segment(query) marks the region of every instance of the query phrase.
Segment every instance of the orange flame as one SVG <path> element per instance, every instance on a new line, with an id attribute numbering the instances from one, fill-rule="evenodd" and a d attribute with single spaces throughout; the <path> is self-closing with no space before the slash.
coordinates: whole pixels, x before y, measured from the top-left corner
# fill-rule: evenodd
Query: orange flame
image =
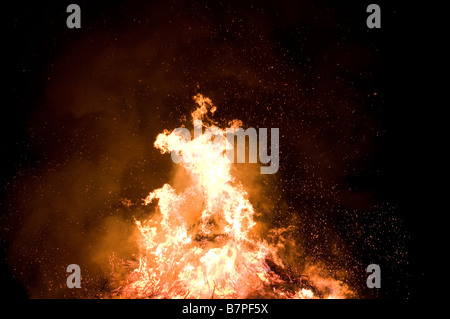
<path id="1" fill-rule="evenodd" d="M 271 269 L 267 259 L 282 270 L 285 266 L 277 254 L 277 249 L 251 232 L 255 225 L 254 217 L 255 211 L 242 184 L 231 175 L 231 163 L 225 153 L 232 146 L 223 138 L 224 143 L 213 142 L 215 138 L 237 130 L 241 122 L 236 120 L 232 122 L 231 127 L 222 129 L 213 124 L 203 124 L 202 120 L 207 119 L 208 113 L 214 113 L 216 108 L 210 99 L 199 94 L 193 98 L 199 107 L 191 114 L 194 127 L 202 126 L 207 129 L 203 134 L 188 141 L 176 130 L 159 134 L 154 144 L 163 153 L 176 152 L 181 158 L 180 164 L 189 175 L 189 185 L 181 192 L 177 192 L 169 183 L 150 193 L 144 201 L 145 206 L 153 202 L 157 203 L 157 214 L 150 219 L 136 222 L 140 235 L 140 247 L 139 266 L 134 269 L 129 276 L 126 284 L 117 292 L 121 298 L 239 298 L 262 297 L 289 298 L 317 298 L 319 290 L 321 296 L 327 298 L 344 298 L 349 292 L 348 288 L 340 282 L 333 279 L 325 279 L 317 275 L 311 277 L 312 283 L 319 282 L 317 291 L 299 285 L 294 293 L 278 288 L 285 281 Z"/>

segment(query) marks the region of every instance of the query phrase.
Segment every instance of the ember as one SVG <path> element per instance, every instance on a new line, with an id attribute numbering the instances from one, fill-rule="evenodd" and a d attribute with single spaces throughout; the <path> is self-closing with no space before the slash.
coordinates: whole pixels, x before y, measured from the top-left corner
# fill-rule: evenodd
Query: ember
<path id="1" fill-rule="evenodd" d="M 156 203 L 158 212 L 146 220 L 136 222 L 140 235 L 140 255 L 125 284 L 116 290 L 116 296 L 123 298 L 247 298 L 251 297 L 272 298 L 343 298 L 350 292 L 346 286 L 331 278 L 320 278 L 321 286 L 316 286 L 313 278 L 304 277 L 285 264 L 278 255 L 277 248 L 259 237 L 254 230 L 256 223 L 254 219 L 255 211 L 242 184 L 230 173 L 231 162 L 225 153 L 230 144 L 213 143 L 212 134 L 224 136 L 235 128 L 222 129 L 214 124 L 204 124 L 205 134 L 195 136 L 193 140 L 186 139 L 177 131 L 165 131 L 157 136 L 155 146 L 165 153 L 176 151 L 180 157 L 179 163 L 188 175 L 189 185 L 181 192 L 177 192 L 169 183 L 151 192 L 145 200 L 145 205 Z M 196 95 L 195 99 L 199 107 L 191 114 L 195 126 L 209 113 L 217 109 L 211 103 L 203 104 L 204 98 Z M 192 161 L 189 157 L 192 151 L 200 155 L 201 161 Z"/>

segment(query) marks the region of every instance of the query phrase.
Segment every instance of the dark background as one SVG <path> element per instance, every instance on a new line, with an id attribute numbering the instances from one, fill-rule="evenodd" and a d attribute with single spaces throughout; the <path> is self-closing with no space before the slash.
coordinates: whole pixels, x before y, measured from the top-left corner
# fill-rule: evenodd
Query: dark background
<path id="1" fill-rule="evenodd" d="M 49 190 L 64 184 L 48 184 L 47 175 L 60 176 L 59 165 L 70 165 L 78 155 L 98 164 L 110 149 L 89 139 L 94 135 L 115 140 L 109 145 L 120 145 L 131 140 L 120 123 L 133 123 L 133 119 L 119 120 L 118 128 L 111 124 L 123 110 L 115 110 L 108 121 L 97 124 L 97 115 L 102 118 L 102 105 L 113 92 L 119 92 L 120 103 L 129 104 L 138 120 L 135 133 L 151 147 L 155 134 L 165 128 L 174 128 L 181 116 L 192 110 L 191 97 L 198 91 L 212 98 L 225 120 L 239 118 L 250 127 L 280 127 L 281 166 L 277 176 L 278 182 L 269 186 L 275 211 L 270 219 L 274 226 L 283 226 L 286 219 L 297 218 L 304 223 L 298 238 L 308 243 L 305 251 L 321 260 L 327 260 L 334 245 L 343 248 L 352 255 L 335 261 L 352 269 L 352 277 L 361 298 L 420 298 L 423 291 L 423 247 L 418 186 L 420 171 L 417 167 L 418 147 L 422 142 L 415 129 L 414 120 L 420 104 L 415 78 L 420 70 L 414 48 L 420 35 L 410 9 L 399 3 L 377 1 L 382 11 L 382 29 L 368 30 L 365 23 L 369 1 L 221 2 L 206 4 L 195 2 L 79 2 L 82 14 L 82 28 L 70 30 L 65 26 L 67 2 L 15 3 L 3 11 L 6 28 L 4 43 L 5 60 L 0 150 L 2 155 L 0 182 L 1 231 L 1 295 L 12 298 L 30 298 L 26 288 L 37 274 L 32 250 L 37 250 L 44 262 L 51 262 L 55 253 L 41 248 L 53 237 L 42 237 L 42 232 L 26 237 L 32 244 L 14 244 L 27 226 L 28 206 L 47 206 Z M 138 155 L 125 162 L 134 168 L 120 170 L 117 190 L 104 206 L 111 207 L 122 197 L 133 198 L 142 197 L 167 177 L 156 170 L 168 170 L 168 164 L 152 164 L 158 155 L 152 150 L 141 152 L 125 148 L 119 151 Z M 377 291 L 364 289 L 364 267 L 371 263 L 380 263 L 382 271 L 382 288 Z M 91 113 L 89 103 L 81 111 L 78 107 L 98 93 L 88 85 L 106 81 L 108 91 L 95 102 Z M 47 231 L 58 230 L 59 224 L 46 215 L 43 223 Z M 110 52 L 104 70 L 94 64 L 103 52 Z M 154 47 L 152 64 L 145 64 L 145 49 Z M 13 255 L 29 255 L 19 267 Z M 81 219 L 81 229 L 97 227 Z M 146 43 L 143 49 L 135 49 L 135 43 Z M 122 165 L 121 155 L 117 155 L 115 165 Z M 42 198 L 37 203 L 26 205 L 34 198 Z M 144 78 L 156 69 L 161 73 Z M 149 105 L 159 105 L 158 110 L 149 109 Z M 278 194 L 283 194 L 283 200 L 276 202 Z M 47 209 L 60 209 L 56 203 Z M 107 135 L 116 129 L 118 134 Z"/>

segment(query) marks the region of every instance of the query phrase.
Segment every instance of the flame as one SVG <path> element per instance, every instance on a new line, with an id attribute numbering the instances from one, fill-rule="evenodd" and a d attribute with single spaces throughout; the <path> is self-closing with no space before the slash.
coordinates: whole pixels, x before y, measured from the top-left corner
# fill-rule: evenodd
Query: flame
<path id="1" fill-rule="evenodd" d="M 230 122 L 231 127 L 223 129 L 217 126 L 208 116 L 217 110 L 210 99 L 199 94 L 193 98 L 199 107 L 192 113 L 192 123 L 196 129 L 206 129 L 204 133 L 191 139 L 187 139 L 178 131 L 165 131 L 157 136 L 154 146 L 164 153 L 174 152 L 180 156 L 180 165 L 186 171 L 188 178 L 188 186 L 182 191 L 177 192 L 171 185 L 167 184 L 151 192 L 144 201 L 145 205 L 156 204 L 157 213 L 147 220 L 136 222 L 139 233 L 139 241 L 140 253 L 138 263 L 128 276 L 126 283 L 117 290 L 117 296 L 123 298 L 242 298 L 259 297 L 282 298 L 343 298 L 350 292 L 344 284 L 331 278 L 324 279 L 316 274 L 313 280 L 320 283 L 317 290 L 310 286 L 301 286 L 298 281 L 294 291 L 281 288 L 287 279 L 272 269 L 282 269 L 286 266 L 277 254 L 277 248 L 258 237 L 253 230 L 256 223 L 254 219 L 255 211 L 242 184 L 231 173 L 231 163 L 225 152 L 232 147 L 225 138 L 227 132 L 235 132 L 242 123 L 237 120 Z"/>

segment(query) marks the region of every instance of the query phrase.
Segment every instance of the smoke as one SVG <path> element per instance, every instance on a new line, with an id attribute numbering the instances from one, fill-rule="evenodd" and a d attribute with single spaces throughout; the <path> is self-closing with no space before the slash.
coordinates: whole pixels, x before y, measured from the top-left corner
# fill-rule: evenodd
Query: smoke
<path id="1" fill-rule="evenodd" d="M 346 190 L 342 168 L 349 162 L 362 160 L 369 149 L 372 121 L 363 111 L 354 112 L 354 90 L 332 82 L 332 70 L 321 71 L 325 78 L 322 82 L 310 81 L 312 75 L 285 58 L 274 41 L 269 17 L 247 8 L 241 12 L 221 16 L 226 27 L 219 27 L 215 16 L 185 4 L 165 12 L 158 4 L 140 11 L 132 22 L 121 22 L 117 28 L 90 33 L 77 42 L 63 49 L 49 68 L 44 100 L 38 100 L 29 125 L 29 132 L 36 164 L 17 179 L 9 197 L 9 222 L 14 230 L 9 239 L 8 260 L 11 268 L 33 298 L 85 297 L 101 297 L 110 283 L 111 257 L 125 258 L 137 253 L 135 219 L 148 215 L 149 210 L 141 207 L 141 201 L 151 191 L 170 181 L 174 188 L 182 190 L 188 181 L 184 171 L 171 163 L 169 156 L 160 154 L 153 146 L 156 135 L 165 129 L 178 127 L 193 109 L 192 96 L 201 91 L 218 105 L 217 120 L 223 123 L 238 117 L 247 127 L 280 127 L 280 171 L 277 176 L 259 174 L 260 164 L 235 164 L 232 172 L 248 191 L 250 202 L 255 206 L 260 233 L 269 237 L 272 228 L 305 224 L 303 217 L 323 211 L 311 212 L 305 202 L 305 213 L 299 212 L 282 195 L 297 193 L 301 196 L 319 198 L 323 202 L 354 200 L 366 203 L 366 198 L 351 197 Z M 65 267 L 73 263 L 80 264 L 82 273 L 82 290 L 67 289 Z M 309 229 L 320 229 L 320 223 L 315 223 L 311 216 Z M 145 21 L 147 15 L 152 22 L 143 26 L 136 21 Z M 292 263 L 298 263 L 302 256 L 292 257 Z M 314 93 L 311 88 L 315 82 L 319 85 Z M 298 246 L 295 250 L 299 254 L 303 248 Z"/>

